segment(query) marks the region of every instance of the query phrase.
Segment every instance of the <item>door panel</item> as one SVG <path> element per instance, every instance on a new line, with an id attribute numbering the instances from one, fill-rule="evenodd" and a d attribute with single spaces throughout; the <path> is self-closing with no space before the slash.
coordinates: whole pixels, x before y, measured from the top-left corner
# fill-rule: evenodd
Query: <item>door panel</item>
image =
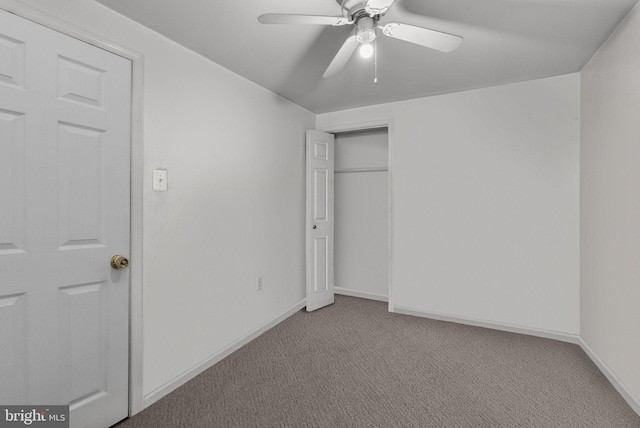
<path id="1" fill-rule="evenodd" d="M 328 254 L 328 250 L 329 246 L 327 237 L 314 237 L 314 285 L 313 289 L 314 293 L 328 291 L 329 287 L 329 278 L 328 269 L 329 265 Z"/>
<path id="2" fill-rule="evenodd" d="M 58 141 L 59 145 L 59 225 L 60 246 L 62 247 L 103 246 L 103 226 L 102 222 L 103 200 L 103 157 L 104 145 L 103 138 L 105 131 L 66 123 L 59 123 Z"/>
<path id="3" fill-rule="evenodd" d="M 129 254 L 129 181 L 131 69 L 130 61 L 0 10 L 0 201 L 0 273 L 0 353 L 3 363 L 0 369 L 0 402 L 7 404 L 69 404 L 71 427 L 108 427 L 126 417 L 128 412 L 128 313 L 129 271 L 113 271 L 108 263 L 113 254 Z M 4 361 L 14 361 L 6 371 Z"/>
<path id="4" fill-rule="evenodd" d="M 0 84 L 14 87 L 22 90 L 25 76 L 24 69 L 24 42 L 4 35 L 0 35 Z"/>
<path id="5" fill-rule="evenodd" d="M 27 317 L 25 293 L 0 297 L 0 344 L 0 362 L 0 379 L 9 379 L 16 388 L 0 388 L 0 403 L 23 402 L 27 399 L 27 369 L 26 364 L 27 354 L 26 337 Z"/>
<path id="6" fill-rule="evenodd" d="M 25 201 L 23 197 L 25 172 L 24 167 L 24 133 L 25 119 L 23 113 L 0 109 L 0 201 L 3 201 L 0 205 L 0 225 L 0 255 L 9 251 L 24 250 L 25 239 L 24 208 Z"/>
<path id="7" fill-rule="evenodd" d="M 314 182 L 313 186 L 314 198 L 314 222 L 326 221 L 328 217 L 328 174 L 328 169 L 314 168 Z"/>
<path id="8" fill-rule="evenodd" d="M 307 219 L 306 223 L 307 231 L 307 311 L 312 311 L 334 302 L 333 285 L 333 277 L 334 273 L 333 262 L 334 232 L 333 209 L 334 199 L 333 193 L 334 181 L 334 139 L 333 135 L 311 130 L 307 132 Z"/>
<path id="9" fill-rule="evenodd" d="M 61 381 L 62 390 L 65 396 L 64 401 L 72 404 L 106 390 L 105 365 L 104 359 L 105 355 L 101 338 L 104 334 L 107 307 L 106 284 L 102 283 L 84 284 L 61 288 L 59 294 L 60 321 L 59 325 L 60 357 L 60 368 L 63 373 Z"/>
<path id="10" fill-rule="evenodd" d="M 62 56 L 58 56 L 58 90 L 59 98 L 63 100 L 89 106 L 101 108 L 104 106 L 104 94 L 105 70 L 100 69 L 73 59 Z"/>

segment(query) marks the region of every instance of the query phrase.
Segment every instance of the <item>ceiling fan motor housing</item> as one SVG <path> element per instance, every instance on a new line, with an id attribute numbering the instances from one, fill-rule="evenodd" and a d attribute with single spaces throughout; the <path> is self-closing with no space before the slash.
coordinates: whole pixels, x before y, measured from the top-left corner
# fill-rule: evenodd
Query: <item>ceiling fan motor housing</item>
<path id="1" fill-rule="evenodd" d="M 386 8 L 383 12 L 376 9 L 373 10 L 367 9 L 368 1 L 358 0 L 336 0 L 341 6 L 343 15 L 348 19 L 353 22 L 357 22 L 360 17 L 364 16 L 368 16 L 372 17 L 376 22 L 382 16 L 386 13 Z"/>
<path id="2" fill-rule="evenodd" d="M 340 4 L 343 14 L 348 18 L 352 18 L 355 12 L 359 10 L 364 10 L 367 2 L 362 0 L 336 0 L 338 4 Z"/>

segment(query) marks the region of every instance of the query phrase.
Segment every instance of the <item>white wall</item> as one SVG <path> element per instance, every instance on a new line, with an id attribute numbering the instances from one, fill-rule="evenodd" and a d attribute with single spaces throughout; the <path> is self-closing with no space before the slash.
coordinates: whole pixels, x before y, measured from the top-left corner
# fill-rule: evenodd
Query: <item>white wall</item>
<path id="1" fill-rule="evenodd" d="M 388 140 L 386 128 L 356 132 L 338 133 L 335 138 L 335 245 L 334 250 L 336 291 L 357 296 L 381 299 L 388 297 L 388 261 L 388 171 L 364 172 L 338 172 L 345 169 L 378 167 L 376 168 L 388 168 Z"/>
<path id="2" fill-rule="evenodd" d="M 581 334 L 584 341 L 635 398 L 636 403 L 640 403 L 640 162 L 640 57 L 637 52 L 640 38 L 640 10 L 637 6 L 581 73 L 581 312 Z"/>
<path id="3" fill-rule="evenodd" d="M 392 302 L 396 308 L 569 334 L 579 334 L 579 74 L 564 76 L 318 115 L 317 128 L 394 118 L 392 164 L 394 209 L 393 280 Z"/>
<path id="4" fill-rule="evenodd" d="M 23 2 L 145 55 L 144 122 L 145 177 L 149 177 L 144 196 L 144 390 L 146 395 L 198 365 L 208 358 L 286 311 L 304 298 L 304 131 L 314 127 L 315 115 L 92 1 L 84 0 L 29 0 Z M 169 172 L 169 192 L 159 194 L 151 191 L 151 169 L 164 166 Z M 256 292 L 256 277 L 264 275 L 264 290 Z"/>

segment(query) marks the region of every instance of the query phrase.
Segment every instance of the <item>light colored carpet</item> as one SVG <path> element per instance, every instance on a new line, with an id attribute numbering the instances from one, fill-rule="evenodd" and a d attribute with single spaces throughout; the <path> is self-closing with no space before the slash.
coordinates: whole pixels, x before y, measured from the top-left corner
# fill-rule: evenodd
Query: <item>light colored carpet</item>
<path id="1" fill-rule="evenodd" d="M 139 414 L 119 424 L 117 428 L 168 427 L 463 427 L 585 427 L 610 428 L 640 427 L 640 419 L 578 346 L 557 341 L 444 322 L 388 313 L 386 303 L 336 295 L 336 304 L 312 313 L 297 313 Z"/>

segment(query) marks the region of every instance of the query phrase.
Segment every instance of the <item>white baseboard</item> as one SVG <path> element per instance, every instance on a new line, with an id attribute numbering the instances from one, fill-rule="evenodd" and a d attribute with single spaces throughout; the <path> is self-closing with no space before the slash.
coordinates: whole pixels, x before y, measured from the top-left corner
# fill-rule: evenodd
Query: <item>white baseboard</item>
<path id="1" fill-rule="evenodd" d="M 336 294 L 349 296 L 379 301 L 388 302 L 388 296 L 383 295 L 374 293 L 353 290 L 334 286 L 334 293 Z"/>
<path id="2" fill-rule="evenodd" d="M 486 321 L 437 313 L 399 306 L 395 306 L 393 313 L 409 315 L 438 320 L 451 322 L 468 325 L 493 329 L 503 331 L 528 335 L 552 339 L 575 344 L 580 344 L 580 337 L 579 335 L 526 327 L 502 323 Z"/>
<path id="3" fill-rule="evenodd" d="M 595 353 L 581 337 L 579 343 L 579 344 L 587 355 L 607 378 L 614 387 L 627 402 L 634 411 L 640 416 L 640 401 L 634 397 L 620 380 L 614 373 Z"/>
<path id="4" fill-rule="evenodd" d="M 280 315 L 243 337 L 235 341 L 225 348 L 209 357 L 204 361 L 171 380 L 155 390 L 144 396 L 144 408 L 148 407 L 152 404 L 165 396 L 192 379 L 243 346 L 292 315 L 299 311 L 306 306 L 306 299 L 294 305 Z"/>

